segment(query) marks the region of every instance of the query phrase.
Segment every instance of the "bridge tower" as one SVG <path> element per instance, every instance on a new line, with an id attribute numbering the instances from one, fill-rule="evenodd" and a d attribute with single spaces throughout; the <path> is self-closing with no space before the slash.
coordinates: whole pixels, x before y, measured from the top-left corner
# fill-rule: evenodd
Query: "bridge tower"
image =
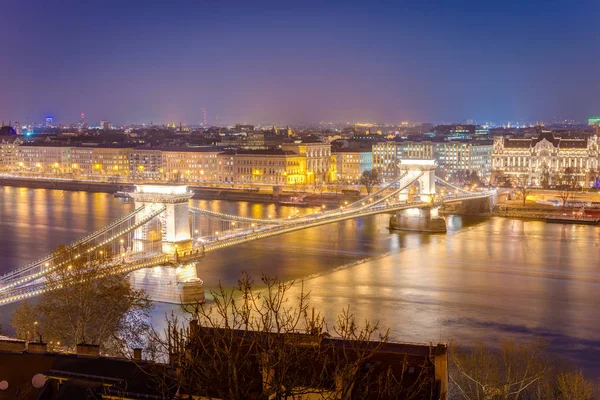
<path id="1" fill-rule="evenodd" d="M 188 206 L 188 201 L 193 195 L 185 185 L 136 185 L 136 192 L 130 193 L 130 197 L 134 199 L 136 209 L 144 205 L 144 210 L 136 216 L 136 222 L 141 220 L 163 208 L 166 210 L 157 217 L 160 223 L 160 238 L 162 246 L 162 252 L 166 254 L 173 254 L 191 250 L 192 246 Z M 148 238 L 148 223 L 134 231 L 134 253 L 143 251 L 143 246 Z"/>
<path id="2" fill-rule="evenodd" d="M 437 162 L 433 159 L 425 159 L 423 160 L 412 159 L 408 160 L 401 160 L 399 165 L 400 173 L 401 174 L 407 173 L 407 176 L 402 181 L 413 181 L 416 177 L 419 185 L 421 201 L 430 202 L 435 194 L 435 171 L 437 167 Z M 407 200 L 408 196 L 408 187 L 406 190 L 400 193 L 400 200 Z"/>
<path id="3" fill-rule="evenodd" d="M 446 221 L 438 215 L 438 208 L 433 206 L 425 208 L 414 208 L 403 210 L 398 212 L 390 218 L 390 229 L 426 232 L 446 232 Z M 424 160 L 401 160 L 399 167 L 401 174 L 406 173 L 406 177 L 401 181 L 408 182 L 415 180 L 419 185 L 420 201 L 428 203 L 433 203 L 436 189 L 435 184 L 435 171 L 437 167 L 436 161 L 432 159 L 426 159 Z M 409 188 L 399 193 L 400 200 L 408 200 Z"/>

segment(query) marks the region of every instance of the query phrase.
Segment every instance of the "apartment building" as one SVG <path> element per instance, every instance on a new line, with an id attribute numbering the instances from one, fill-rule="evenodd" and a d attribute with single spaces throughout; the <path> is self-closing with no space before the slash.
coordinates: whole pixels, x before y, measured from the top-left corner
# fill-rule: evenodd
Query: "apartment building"
<path id="1" fill-rule="evenodd" d="M 129 152 L 129 173 L 132 178 L 137 179 L 162 179 L 163 170 L 162 165 L 162 152 L 157 149 L 135 148 Z"/>
<path id="2" fill-rule="evenodd" d="M 165 180 L 176 182 L 182 181 L 187 182 L 212 182 L 218 180 L 218 171 L 217 156 L 222 150 L 215 147 L 206 146 L 208 147 L 201 147 L 169 148 L 161 149 L 162 161 L 162 175 Z"/>
<path id="3" fill-rule="evenodd" d="M 129 160 L 131 149 L 130 147 L 116 146 L 101 146 L 93 148 L 93 160 L 92 175 L 101 176 L 108 176 L 119 177 L 128 176 L 130 171 Z"/>
<path id="4" fill-rule="evenodd" d="M 313 184 L 324 183 L 333 180 L 330 173 L 331 151 L 331 146 L 329 143 L 296 141 L 292 143 L 285 143 L 281 145 L 282 150 L 286 151 L 290 151 L 305 158 L 306 162 L 306 183 Z"/>
<path id="5" fill-rule="evenodd" d="M 332 156 L 335 160 L 335 166 L 336 180 L 340 182 L 353 183 L 357 183 L 364 171 L 373 169 L 372 160 L 372 151 L 369 149 L 361 149 L 347 148 L 345 149 L 336 149 L 332 151 Z"/>
<path id="6" fill-rule="evenodd" d="M 70 172 L 71 168 L 70 153 L 70 147 L 66 146 L 48 145 L 40 143 L 33 144 L 25 143 L 16 148 L 16 164 L 15 169 L 23 172 L 27 172 L 43 174 L 54 174 L 58 175 Z"/>
<path id="7" fill-rule="evenodd" d="M 271 149 L 269 150 L 238 150 L 226 152 L 220 155 L 219 160 L 221 164 L 221 180 L 226 182 L 247 183 L 258 183 L 280 185 L 287 185 L 303 184 L 307 183 L 306 158 L 294 152 L 277 149 Z"/>
<path id="8" fill-rule="evenodd" d="M 462 172 L 476 171 L 482 180 L 489 180 L 491 176 L 492 165 L 491 161 L 492 147 L 492 141 L 477 141 L 449 141 L 435 142 L 429 141 L 417 142 L 399 141 L 374 143 L 373 148 L 373 168 L 378 169 L 386 180 L 393 179 L 399 175 L 398 165 L 400 160 L 411 159 L 435 159 L 442 174 L 451 179 Z"/>

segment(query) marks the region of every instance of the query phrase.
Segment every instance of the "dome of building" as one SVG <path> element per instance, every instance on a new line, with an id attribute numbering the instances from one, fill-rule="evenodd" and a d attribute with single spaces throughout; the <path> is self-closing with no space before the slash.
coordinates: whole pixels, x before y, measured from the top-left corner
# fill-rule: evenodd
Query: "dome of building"
<path id="1" fill-rule="evenodd" d="M 10 126 L 4 126 L 0 127 L 0 136 L 3 135 L 16 135 L 16 132 L 14 128 Z"/>

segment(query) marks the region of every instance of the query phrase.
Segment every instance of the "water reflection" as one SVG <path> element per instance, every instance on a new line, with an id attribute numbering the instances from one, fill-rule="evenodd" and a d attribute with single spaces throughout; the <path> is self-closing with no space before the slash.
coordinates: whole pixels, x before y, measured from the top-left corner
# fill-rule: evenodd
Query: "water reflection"
<path id="1" fill-rule="evenodd" d="M 348 305 L 359 320 L 366 318 L 380 321 L 381 326 L 391 328 L 393 339 L 423 342 L 454 339 L 462 343 L 471 343 L 481 340 L 492 343 L 500 338 L 528 339 L 542 337 L 552 341 L 552 350 L 572 358 L 589 371 L 599 372 L 600 344 L 597 333 L 600 325 L 596 316 L 600 300 L 600 273 L 598 266 L 600 243 L 600 227 L 552 224 L 533 221 L 447 217 L 449 231 L 444 236 L 388 231 L 388 216 L 380 215 L 300 231 L 247 244 L 209 254 L 198 264 L 198 274 L 208 290 L 221 283 L 227 286 L 234 285 L 241 272 L 246 271 L 258 280 L 261 274 L 276 275 L 283 279 L 304 279 L 314 306 L 322 312 L 331 324 L 342 308 Z M 44 255 L 59 244 L 70 242 L 131 211 L 134 204 L 123 203 L 111 195 L 15 188 L 0 188 L 0 268 L 5 271 Z M 256 218 L 286 218 L 297 213 L 293 207 L 235 202 L 193 200 L 193 206 Z M 174 307 L 158 304 L 155 312 L 157 325 Z M 1 322 L 7 324 L 12 307 L 0 309 Z M 298 213 L 313 212 L 319 208 L 299 209 Z"/>

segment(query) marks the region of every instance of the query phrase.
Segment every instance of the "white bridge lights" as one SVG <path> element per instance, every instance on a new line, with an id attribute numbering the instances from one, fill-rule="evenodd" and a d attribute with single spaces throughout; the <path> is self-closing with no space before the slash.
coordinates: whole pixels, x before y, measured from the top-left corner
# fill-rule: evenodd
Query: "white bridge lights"
<path id="1" fill-rule="evenodd" d="M 186 185 L 136 185 L 136 191 L 129 196 L 134 199 L 136 208 L 143 206 L 147 206 L 141 214 L 145 214 L 147 208 L 149 213 L 154 209 L 166 208 L 165 210 L 158 218 L 160 226 L 162 243 L 162 252 L 166 254 L 174 254 L 178 252 L 191 250 L 192 246 L 191 233 L 190 231 L 188 201 L 193 196 L 193 192 L 189 191 Z M 143 227 L 135 231 L 134 238 L 134 248 L 135 252 L 142 251 L 143 245 L 147 239 L 148 229 Z M 142 219 L 146 215 L 140 215 L 138 218 Z"/>

